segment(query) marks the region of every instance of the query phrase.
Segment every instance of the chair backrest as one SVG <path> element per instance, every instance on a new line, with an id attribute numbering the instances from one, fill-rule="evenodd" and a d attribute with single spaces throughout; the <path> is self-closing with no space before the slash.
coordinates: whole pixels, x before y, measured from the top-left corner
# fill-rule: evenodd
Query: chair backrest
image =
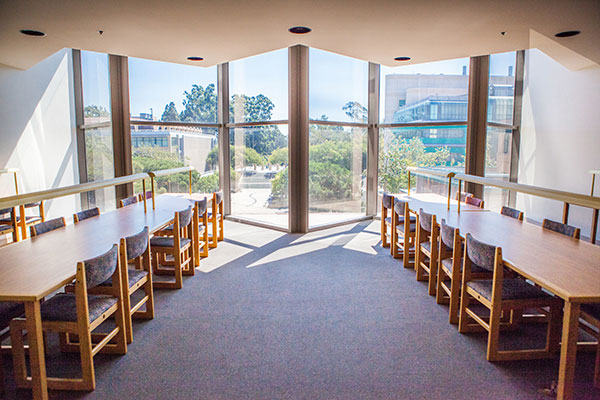
<path id="1" fill-rule="evenodd" d="M 112 277 L 118 265 L 118 247 L 115 243 L 109 251 L 97 257 L 83 261 L 85 270 L 86 284 L 87 288 L 89 289 L 99 285 Z"/>
<path id="2" fill-rule="evenodd" d="M 579 228 L 548 219 L 544 219 L 542 225 L 543 228 L 568 236 L 578 239 L 580 238 L 580 228 Z"/>
<path id="3" fill-rule="evenodd" d="M 384 192 L 382 195 L 382 207 L 385 209 L 391 209 L 393 205 L 392 203 L 394 198 L 395 197 L 391 195 Z"/>
<path id="4" fill-rule="evenodd" d="M 126 247 L 127 253 L 127 259 L 130 260 L 134 259 L 144 254 L 148 248 L 149 242 L 149 229 L 146 225 L 142 231 L 134 235 L 125 238 Z"/>
<path id="5" fill-rule="evenodd" d="M 199 216 L 203 214 L 207 211 L 207 201 L 206 197 L 202 200 L 197 200 L 196 202 L 198 209 Z"/>
<path id="6" fill-rule="evenodd" d="M 470 261 L 477 266 L 492 272 L 494 272 L 496 247 L 477 240 L 469 233 L 466 235 L 466 254 Z"/>
<path id="7" fill-rule="evenodd" d="M 145 196 L 146 200 L 151 199 L 152 197 L 152 191 L 150 190 L 145 192 Z M 140 193 L 139 196 L 140 196 L 140 200 L 144 200 L 144 193 Z"/>
<path id="8" fill-rule="evenodd" d="M 15 212 L 15 208 L 13 207 L 8 207 L 10 208 L 0 209 L 0 217 L 2 217 L 7 214 L 10 214 L 11 219 L 14 212 Z"/>
<path id="9" fill-rule="evenodd" d="M 480 199 L 473 196 L 470 196 L 465 198 L 464 202 L 467 204 L 482 208 L 484 207 L 484 201 Z"/>
<path id="10" fill-rule="evenodd" d="M 432 232 L 432 219 L 433 215 L 428 213 L 424 212 L 422 208 L 419 211 L 419 223 L 421 228 L 428 232 Z"/>
<path id="11" fill-rule="evenodd" d="M 404 216 L 406 211 L 407 203 L 406 201 L 396 200 L 393 207 L 396 214 L 400 216 Z"/>
<path id="12" fill-rule="evenodd" d="M 193 209 L 191 205 L 186 209 L 178 212 L 179 220 L 179 227 L 180 229 L 186 227 L 192 222 Z"/>
<path id="13" fill-rule="evenodd" d="M 38 207 L 40 206 L 42 202 L 40 201 L 38 202 L 28 203 L 23 206 L 26 208 L 33 208 Z"/>
<path id="14" fill-rule="evenodd" d="M 502 206 L 501 210 L 501 214 L 507 216 L 523 221 L 523 216 L 524 215 L 522 211 L 510 207 L 504 206 Z"/>
<path id="15" fill-rule="evenodd" d="M 451 226 L 447 225 L 445 219 L 441 219 L 441 224 L 440 234 L 442 243 L 449 248 L 453 249 L 454 245 L 455 233 L 455 228 Z"/>
<path id="16" fill-rule="evenodd" d="M 134 195 L 120 200 L 120 208 L 128 206 L 132 204 L 138 203 L 139 199 L 139 197 L 138 195 Z"/>
<path id="17" fill-rule="evenodd" d="M 80 222 L 86 219 L 100 215 L 100 211 L 98 207 L 97 207 L 81 211 L 74 214 L 73 215 L 73 219 L 75 223 Z"/>
<path id="18" fill-rule="evenodd" d="M 220 191 L 214 192 L 215 200 L 215 202 L 218 206 L 223 200 L 223 192 L 221 189 Z"/>
<path id="19" fill-rule="evenodd" d="M 469 197 L 473 197 L 474 195 L 470 193 L 466 192 L 457 192 L 456 195 L 456 200 L 459 201 L 465 202 L 465 199 Z"/>
<path id="20" fill-rule="evenodd" d="M 30 227 L 30 234 L 32 237 L 40 235 L 66 226 L 66 222 L 64 217 L 60 217 L 54 219 L 48 220 L 44 222 L 39 223 Z"/>

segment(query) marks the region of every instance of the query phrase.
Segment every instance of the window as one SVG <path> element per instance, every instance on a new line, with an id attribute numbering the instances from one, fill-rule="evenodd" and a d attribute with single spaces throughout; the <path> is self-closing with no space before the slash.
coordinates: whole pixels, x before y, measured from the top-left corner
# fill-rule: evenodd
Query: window
<path id="1" fill-rule="evenodd" d="M 231 174 L 230 183 L 232 215 L 283 228 L 288 228 L 288 124 L 288 49 L 284 49 L 229 63 L 230 83 L 230 122 L 237 124 L 230 129 L 230 142 Z M 256 125 L 256 123 L 274 121 L 282 122 L 277 124 Z"/>
<path id="2" fill-rule="evenodd" d="M 486 159 L 485 164 L 485 176 L 496 179 L 509 181 L 510 177 L 511 157 L 513 126 L 513 113 L 515 89 L 514 87 L 515 77 L 516 52 L 489 55 L 490 56 L 488 102 Z M 484 188 L 484 199 L 488 208 L 495 210 L 509 204 L 508 191 L 488 186 Z"/>
<path id="3" fill-rule="evenodd" d="M 406 167 L 413 166 L 436 168 L 464 172 L 466 137 L 466 124 L 468 112 L 468 74 L 469 58 L 395 67 L 381 66 L 380 93 L 380 122 L 389 125 L 379 130 L 380 139 L 379 148 L 379 193 L 385 192 L 398 193 L 407 189 L 408 183 Z M 445 181 L 415 176 L 411 182 L 412 188 L 418 191 L 435 192 L 445 195 Z M 456 122 L 456 125 L 422 126 L 402 126 L 408 124 L 430 123 L 433 122 Z"/>
<path id="4" fill-rule="evenodd" d="M 132 159 L 134 173 L 192 165 L 195 169 L 192 178 L 192 188 L 193 192 L 208 193 L 219 190 L 217 135 L 217 74 L 216 67 L 207 68 L 133 58 L 129 58 L 130 104 L 131 115 Z M 157 178 L 157 189 L 158 193 L 171 192 L 188 192 L 189 180 L 187 173 Z M 136 192 L 141 191 L 141 183 L 136 183 L 134 188 Z M 214 124 L 214 126 L 196 126 L 197 123 Z M 138 145 L 134 145 L 135 138 L 139 138 Z"/>
<path id="5" fill-rule="evenodd" d="M 114 164 L 110 96 L 110 86 L 108 60 L 108 54 L 85 51 L 81 51 L 82 84 L 84 113 L 84 135 L 86 159 L 87 181 L 93 181 L 114 178 Z M 102 211 L 116 208 L 115 191 L 114 186 L 87 193 L 87 201 L 88 207 L 100 207 Z"/>

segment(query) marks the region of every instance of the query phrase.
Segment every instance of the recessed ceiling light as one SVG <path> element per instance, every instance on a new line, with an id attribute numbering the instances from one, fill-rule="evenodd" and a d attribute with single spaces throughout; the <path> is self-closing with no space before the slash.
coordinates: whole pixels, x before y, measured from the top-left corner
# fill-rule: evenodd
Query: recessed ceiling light
<path id="1" fill-rule="evenodd" d="M 21 32 L 19 33 L 25 34 L 23 35 L 42 37 L 47 35 L 43 32 L 35 30 L 23 29 L 19 31 Z"/>
<path id="2" fill-rule="evenodd" d="M 570 31 L 566 31 L 560 32 L 555 34 L 555 37 L 562 38 L 571 37 L 580 34 L 580 31 L 576 30 L 572 30 Z"/>
<path id="3" fill-rule="evenodd" d="M 301 26 L 297 26 L 289 28 L 289 32 L 296 34 L 304 34 L 308 33 L 312 31 L 312 29 L 307 27 Z"/>
<path id="4" fill-rule="evenodd" d="M 394 60 L 397 61 L 407 61 L 411 60 L 411 57 L 402 56 L 400 57 L 395 57 Z"/>
<path id="5" fill-rule="evenodd" d="M 191 61 L 201 61 L 205 59 L 202 57 L 195 56 L 191 56 L 186 58 Z"/>

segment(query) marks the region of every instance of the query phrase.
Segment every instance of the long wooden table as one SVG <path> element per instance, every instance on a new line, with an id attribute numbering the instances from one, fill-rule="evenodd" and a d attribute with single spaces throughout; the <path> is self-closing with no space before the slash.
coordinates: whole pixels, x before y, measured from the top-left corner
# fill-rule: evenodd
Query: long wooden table
<path id="1" fill-rule="evenodd" d="M 446 202 L 446 198 L 417 195 L 415 196 L 398 196 L 403 200 L 407 200 L 412 211 L 416 211 L 420 208 L 429 213 L 435 213 L 438 220 L 445 219 L 448 225 L 459 228 L 462 236 L 470 233 L 478 240 L 502 247 L 503 260 L 512 269 L 549 291 L 560 297 L 565 301 L 558 385 L 558 399 L 572 399 L 579 325 L 579 311 L 581 303 L 600 303 L 600 247 L 547 230 L 535 225 L 524 222 L 493 212 L 464 212 L 462 204 L 460 213 L 440 206 L 440 198 Z"/>
<path id="2" fill-rule="evenodd" d="M 0 248 L 0 301 L 17 301 L 25 304 L 29 345 L 33 395 L 34 399 L 48 399 L 40 307 L 40 301 L 46 296 L 61 288 L 75 278 L 77 262 L 95 257 L 107 251 L 122 238 L 139 232 L 147 225 L 152 233 L 169 224 L 175 212 L 189 207 L 189 200 L 167 196 L 158 196 L 155 211 L 149 207 L 146 213 L 142 202 L 109 212 L 45 234 Z"/>

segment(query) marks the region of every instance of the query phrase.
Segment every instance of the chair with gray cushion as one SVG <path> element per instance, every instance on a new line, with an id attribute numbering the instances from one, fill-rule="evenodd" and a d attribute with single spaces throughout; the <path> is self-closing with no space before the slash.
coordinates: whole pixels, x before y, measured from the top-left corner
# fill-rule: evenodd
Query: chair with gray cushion
<path id="1" fill-rule="evenodd" d="M 139 319 L 154 319 L 154 309 L 153 290 L 151 268 L 151 252 L 149 240 L 149 228 L 145 226 L 142 231 L 134 235 L 120 239 L 120 263 L 122 270 L 122 286 L 124 289 L 124 294 L 123 298 L 127 337 L 127 343 L 133 342 L 132 318 Z M 109 294 L 112 289 L 112 278 L 87 291 L 92 294 Z M 132 304 L 132 294 L 139 290 L 143 290 L 144 294 L 136 304 Z M 145 310 L 141 309 L 145 303 Z"/>
<path id="2" fill-rule="evenodd" d="M 61 293 L 44 302 L 41 307 L 42 328 L 44 332 L 58 332 L 61 338 L 68 334 L 77 336 L 77 342 L 68 342 L 65 347 L 80 353 L 82 371 L 81 378 L 48 378 L 48 388 L 66 390 L 95 390 L 95 378 L 93 356 L 98 353 L 126 354 L 127 350 L 125 323 L 121 285 L 121 271 L 118 245 L 114 244 L 109 251 L 97 257 L 77 263 L 74 293 Z M 31 387 L 31 381 L 28 377 L 23 340 L 23 332 L 27 327 L 25 318 L 15 318 L 10 325 L 10 332 L 16 383 L 19 388 Z M 114 315 L 115 327 L 107 333 L 92 333 L 99 325 Z M 96 287 L 111 278 L 112 285 L 108 294 L 91 294 L 87 291 Z"/>
<path id="3" fill-rule="evenodd" d="M 394 212 L 392 214 L 392 238 L 391 253 L 394 258 L 398 258 L 402 257 L 404 268 L 410 268 L 410 257 L 414 255 L 415 251 L 416 231 L 416 219 L 412 215 L 411 217 L 407 201 L 396 200 L 393 207 Z"/>
<path id="4" fill-rule="evenodd" d="M 27 228 L 37 224 L 45 221 L 44 201 L 40 201 L 38 202 L 28 203 L 20 206 L 20 214 L 17 220 L 17 224 L 21 226 L 22 237 L 24 240 L 27 236 Z M 33 215 L 27 215 L 27 210 L 38 208 L 37 214 Z"/>
<path id="5" fill-rule="evenodd" d="M 392 233 L 391 229 L 392 225 L 392 216 L 393 212 L 394 196 L 384 192 L 382 195 L 381 210 L 381 237 L 382 247 L 389 247 L 392 240 Z"/>
<path id="6" fill-rule="evenodd" d="M 509 207 L 505 206 L 502 206 L 501 210 L 501 214 L 518 220 L 521 221 L 523 220 L 524 214 L 522 211 Z"/>
<path id="7" fill-rule="evenodd" d="M 463 261 L 463 246 L 459 229 L 448 225 L 443 218 L 440 225 L 440 235 L 436 298 L 437 304 L 449 304 L 449 322 L 452 324 L 458 324 L 459 305 L 462 275 Z M 472 263 L 471 266 L 471 279 L 492 279 L 493 275 L 490 271 L 484 269 Z"/>
<path id="8" fill-rule="evenodd" d="M 138 203 L 140 200 L 140 195 L 135 195 L 119 200 L 120 208 L 121 208 L 134 204 Z"/>
<path id="9" fill-rule="evenodd" d="M 549 230 L 559 233 L 566 236 L 569 236 L 575 239 L 580 239 L 580 228 L 575 227 L 548 219 L 544 219 L 542 223 L 542 228 Z"/>
<path id="10" fill-rule="evenodd" d="M 477 198 L 473 196 L 472 196 L 465 197 L 465 201 L 464 199 L 465 204 L 472 205 L 483 209 L 484 207 L 484 201 L 481 199 Z"/>
<path id="11" fill-rule="evenodd" d="M 471 193 L 467 192 L 457 192 L 456 195 L 456 200 L 458 201 L 465 202 L 465 201 L 467 197 L 471 197 L 475 196 Z"/>
<path id="12" fill-rule="evenodd" d="M 210 236 L 209 234 L 209 248 L 217 248 L 218 241 L 222 241 L 224 238 L 224 227 L 223 192 L 221 189 L 220 191 L 214 192 L 211 203 L 211 209 L 208 213 L 208 220 L 211 225 L 212 223 L 212 231 Z"/>
<path id="13" fill-rule="evenodd" d="M 193 209 L 191 205 L 186 209 L 175 213 L 173 221 L 173 236 L 154 236 L 150 241 L 152 256 L 152 267 L 154 275 L 167 275 L 174 276 L 174 281 L 169 281 L 155 280 L 153 283 L 154 287 L 159 288 L 180 289 L 182 286 L 182 275 L 194 275 L 195 269 L 193 265 L 194 247 L 192 244 L 193 232 Z M 166 261 L 167 256 L 172 257 L 173 261 Z"/>
<path id="14" fill-rule="evenodd" d="M 459 332 L 463 333 L 484 330 L 488 332 L 487 360 L 492 361 L 545 358 L 553 357 L 558 350 L 560 337 L 562 300 L 556 297 L 550 296 L 539 288 L 531 285 L 521 278 L 504 278 L 506 265 L 503 261 L 501 248 L 481 242 L 473 238 L 471 234 L 467 234 L 463 258 L 463 275 L 461 303 L 459 321 Z M 500 350 L 498 346 L 502 315 L 527 308 L 536 308 L 539 307 L 549 307 L 550 312 L 545 349 L 511 350 Z M 472 275 L 473 265 L 493 273 L 493 279 L 474 279 Z M 489 318 L 481 315 L 470 304 L 471 300 L 489 309 Z M 510 325 L 517 325 L 512 320 Z"/>
<path id="15" fill-rule="evenodd" d="M 4 235 L 11 234 L 13 243 L 19 241 L 18 224 L 16 209 L 16 207 L 9 207 L 11 208 L 1 209 L 0 212 L 0 235 Z"/>
<path id="16" fill-rule="evenodd" d="M 74 224 L 90 218 L 95 217 L 100 215 L 100 210 L 97 206 L 93 208 L 89 209 L 78 212 L 74 214 L 73 215 Z"/>
<path id="17" fill-rule="evenodd" d="M 203 200 L 195 201 L 194 208 L 194 230 L 196 243 L 194 255 L 195 255 L 195 266 L 200 266 L 200 257 L 208 257 L 209 244 L 208 231 L 208 211 L 207 213 L 208 202 L 205 197 Z"/>
<path id="18" fill-rule="evenodd" d="M 58 229 L 62 228 L 66 226 L 66 221 L 64 217 L 60 217 L 54 219 L 48 220 L 37 224 L 30 227 L 30 233 L 32 237 L 38 236 L 45 233 Z"/>
<path id="19" fill-rule="evenodd" d="M 417 281 L 428 281 L 428 293 L 435 296 L 437 270 L 438 250 L 439 228 L 434 214 L 427 213 L 421 208 L 417 216 L 415 250 L 415 261 L 416 277 Z"/>
<path id="20" fill-rule="evenodd" d="M 25 311 L 23 303 L 13 302 L 0 302 L 0 342 L 4 341 L 9 335 L 9 325 L 12 319 L 23 316 Z M 0 396 L 4 391 L 4 385 L 3 364 L 2 355 L 0 352 Z M 11 346 L 2 346 L 2 349 L 9 349 Z"/>

